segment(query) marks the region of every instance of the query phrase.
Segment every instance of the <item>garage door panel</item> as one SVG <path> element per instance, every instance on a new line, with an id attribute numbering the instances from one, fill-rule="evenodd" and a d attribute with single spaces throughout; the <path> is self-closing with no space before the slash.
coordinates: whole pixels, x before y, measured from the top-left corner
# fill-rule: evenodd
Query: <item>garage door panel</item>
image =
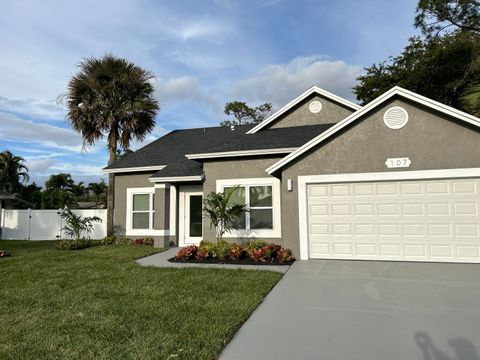
<path id="1" fill-rule="evenodd" d="M 480 233 L 479 216 L 480 210 L 479 179 L 444 179 L 437 180 L 328 184 L 312 184 L 307 186 L 308 202 L 308 225 L 310 258 L 348 258 L 390 260 L 435 261 L 457 261 L 480 262 Z"/>

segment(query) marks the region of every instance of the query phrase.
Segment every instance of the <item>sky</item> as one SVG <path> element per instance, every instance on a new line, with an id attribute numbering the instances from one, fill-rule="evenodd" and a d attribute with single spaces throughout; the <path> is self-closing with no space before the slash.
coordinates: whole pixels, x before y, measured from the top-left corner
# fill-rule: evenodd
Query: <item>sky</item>
<path id="1" fill-rule="evenodd" d="M 356 100 L 351 88 L 364 68 L 401 52 L 409 37 L 418 33 L 413 26 L 417 0 L 316 0 L 184 0 L 161 1 L 157 0 L 44 0 L 1 0 L 0 12 L 0 151 L 9 150 L 25 159 L 32 180 L 41 186 L 49 175 L 64 172 L 72 174 L 75 181 L 91 182 L 104 178 L 101 169 L 107 162 L 106 142 L 102 141 L 92 147 L 85 148 L 81 137 L 72 130 L 66 118 L 66 110 L 60 99 L 65 92 L 69 80 L 75 73 L 79 62 L 85 57 L 99 57 L 108 52 L 123 57 L 155 74 L 155 93 L 161 108 L 156 120 L 156 127 L 143 143 L 133 143 L 131 148 L 136 149 L 175 129 L 214 126 L 226 118 L 223 109 L 226 102 L 235 100 L 244 101 L 253 106 L 268 102 L 278 109 L 315 84 L 352 101 Z"/>

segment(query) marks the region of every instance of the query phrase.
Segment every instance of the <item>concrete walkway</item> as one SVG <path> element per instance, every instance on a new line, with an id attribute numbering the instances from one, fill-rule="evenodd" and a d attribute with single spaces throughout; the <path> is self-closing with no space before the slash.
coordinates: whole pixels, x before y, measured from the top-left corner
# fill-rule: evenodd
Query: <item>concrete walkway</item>
<path id="1" fill-rule="evenodd" d="M 282 266 L 282 265 L 275 266 L 267 265 L 246 265 L 224 264 L 219 264 L 173 263 L 167 260 L 175 256 L 179 248 L 170 248 L 169 250 L 159 253 L 143 258 L 137 260 L 137 263 L 143 266 L 165 267 L 172 268 L 212 268 L 233 269 L 256 270 L 267 270 L 279 272 L 284 273 L 289 269 L 289 265 Z"/>
<path id="2" fill-rule="evenodd" d="M 290 269 L 238 332 L 220 356 L 220 360 L 267 359 L 364 360 L 380 359 L 397 360 L 480 360 L 480 264 L 449 264 L 361 261 L 341 261 L 311 260 L 295 262 Z"/>

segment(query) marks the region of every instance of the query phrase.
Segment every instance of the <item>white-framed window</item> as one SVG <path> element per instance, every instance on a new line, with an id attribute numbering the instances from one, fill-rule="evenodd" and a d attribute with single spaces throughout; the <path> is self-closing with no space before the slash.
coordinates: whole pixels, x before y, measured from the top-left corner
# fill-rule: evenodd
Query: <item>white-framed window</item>
<path id="1" fill-rule="evenodd" d="M 223 192 L 237 185 L 240 186 L 232 197 L 233 203 L 246 204 L 248 210 L 239 220 L 237 225 L 238 229 L 229 232 L 224 235 L 226 237 L 281 237 L 281 220 L 280 197 L 280 180 L 273 178 L 252 178 L 248 179 L 233 179 L 217 180 L 217 192 Z"/>
<path id="2" fill-rule="evenodd" d="M 126 220 L 126 236 L 141 236 L 156 235 L 155 224 L 155 187 L 149 188 L 127 188 L 127 195 Z"/>

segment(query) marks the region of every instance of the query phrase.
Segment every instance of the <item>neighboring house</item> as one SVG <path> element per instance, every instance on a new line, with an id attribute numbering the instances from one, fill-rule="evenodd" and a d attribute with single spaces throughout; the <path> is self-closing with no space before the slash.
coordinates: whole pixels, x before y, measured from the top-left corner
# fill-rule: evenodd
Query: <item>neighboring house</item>
<path id="1" fill-rule="evenodd" d="M 253 237 L 275 242 L 292 249 L 298 258 L 474 262 L 480 262 L 480 119 L 396 86 L 365 106 L 361 107 L 314 86 L 257 126 L 216 127 L 174 131 L 105 168 L 106 173 L 115 173 L 115 222 L 117 232 L 132 237 L 154 236 L 157 246 L 167 246 L 171 240 L 181 246 L 215 239 L 215 231 L 201 214 L 202 197 L 212 191 L 220 191 L 237 184 L 242 187 L 240 198 L 251 208 L 243 220 L 243 229 L 231 232 L 225 236 L 236 241 Z"/>

